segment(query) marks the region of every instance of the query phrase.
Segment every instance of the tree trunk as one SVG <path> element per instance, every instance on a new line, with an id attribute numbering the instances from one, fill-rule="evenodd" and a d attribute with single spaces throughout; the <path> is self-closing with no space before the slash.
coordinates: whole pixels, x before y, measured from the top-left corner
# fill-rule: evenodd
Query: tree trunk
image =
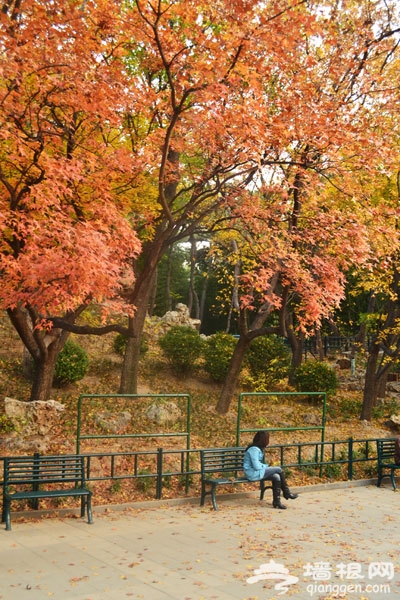
<path id="1" fill-rule="evenodd" d="M 150 296 L 148 311 L 148 315 L 151 317 L 153 314 L 156 304 L 157 291 L 158 277 L 158 266 L 154 274 L 152 290 Z"/>
<path id="2" fill-rule="evenodd" d="M 367 367 L 366 367 L 362 409 L 360 419 L 370 421 L 372 417 L 372 410 L 375 405 L 377 396 L 376 379 L 376 375 L 380 345 L 375 343 L 371 347 L 367 362 Z"/>
<path id="3" fill-rule="evenodd" d="M 247 336 L 241 336 L 239 339 L 234 351 L 231 361 L 228 375 L 216 407 L 216 411 L 221 414 L 226 414 L 235 395 L 237 383 L 240 373 L 243 359 L 251 341 Z"/>
<path id="4" fill-rule="evenodd" d="M 148 261 L 145 268 L 141 274 L 137 277 L 131 299 L 131 303 L 135 307 L 135 311 L 134 315 L 128 318 L 128 337 L 121 374 L 119 393 L 124 394 L 136 394 L 137 390 L 141 343 L 145 321 L 148 311 L 148 307 L 153 287 L 153 283 L 161 251 L 161 244 L 160 243 L 151 247 L 147 252 Z"/>
<path id="5" fill-rule="evenodd" d="M 166 312 L 171 311 L 173 307 L 171 292 L 171 284 L 172 264 L 172 260 L 173 246 L 171 245 L 168 250 L 167 257 L 166 281 L 165 292 Z"/>
<path id="6" fill-rule="evenodd" d="M 137 390 L 141 340 L 155 276 L 159 262 L 164 252 L 169 248 L 168 260 L 170 264 L 172 254 L 173 242 L 170 236 L 173 235 L 173 219 L 168 207 L 172 202 L 176 195 L 179 179 L 179 153 L 167 147 L 168 159 L 171 169 L 170 174 L 171 178 L 170 183 L 166 184 L 164 190 L 164 198 L 162 202 L 166 202 L 168 206 L 164 206 L 167 212 L 165 220 L 161 219 L 157 227 L 157 232 L 153 240 L 142 247 L 142 252 L 134 267 L 136 277 L 133 289 L 129 299 L 135 311 L 134 316 L 129 318 L 128 325 L 129 333 L 121 375 L 119 392 L 125 394 L 136 394 Z M 167 301 L 171 300 L 168 289 Z M 141 266 L 138 268 L 139 262 Z"/>
<path id="7" fill-rule="evenodd" d="M 386 394 L 386 388 L 388 376 L 388 369 L 385 369 L 385 371 L 377 377 L 376 386 L 376 398 L 385 398 Z"/>
<path id="8" fill-rule="evenodd" d="M 400 350 L 399 343 L 400 339 L 396 331 L 396 325 L 399 319 L 398 308 L 398 303 L 400 279 L 400 272 L 395 268 L 393 272 L 393 278 L 390 286 L 392 294 L 388 296 L 384 311 L 386 315 L 385 320 L 376 334 L 370 345 L 365 377 L 365 382 L 363 400 L 363 404 L 360 418 L 364 420 L 370 421 L 372 417 L 372 410 L 376 403 L 378 392 L 383 393 L 386 385 L 387 374 L 394 361 L 398 358 Z M 379 353 L 381 349 L 384 353 L 379 363 Z M 370 300 L 369 308 L 373 306 L 373 294 Z"/>
<path id="9" fill-rule="evenodd" d="M 315 332 L 316 343 L 316 347 L 319 360 L 323 361 L 325 357 L 324 352 L 324 346 L 322 338 L 320 329 L 317 329 Z"/>
<path id="10" fill-rule="evenodd" d="M 46 355 L 35 361 L 35 365 L 33 371 L 33 383 L 31 391 L 30 401 L 46 401 L 50 400 L 55 368 L 58 355 L 61 349 L 60 346 L 60 339 L 56 339 L 47 349 Z"/>
<path id="11" fill-rule="evenodd" d="M 242 308 L 239 313 L 239 325 L 240 337 L 236 346 L 222 392 L 216 407 L 217 412 L 221 414 L 227 413 L 234 395 L 239 377 L 242 363 L 246 352 L 252 340 L 259 336 L 271 333 L 278 333 L 278 328 L 274 327 L 264 327 L 264 324 L 270 314 L 273 305 L 267 300 L 258 309 L 250 328 L 247 324 L 248 311 Z M 279 271 L 277 271 L 272 278 L 268 292 L 273 293 L 277 285 L 279 277 Z"/>
<path id="12" fill-rule="evenodd" d="M 288 340 L 291 348 L 292 356 L 291 363 L 291 367 L 289 373 L 289 384 L 294 385 L 296 369 L 302 364 L 303 356 L 304 335 L 296 336 L 293 331 L 289 329 L 287 332 L 288 334 Z"/>
<path id="13" fill-rule="evenodd" d="M 200 319 L 200 305 L 198 296 L 195 287 L 195 270 L 197 254 L 197 247 L 195 237 L 192 235 L 190 238 L 190 270 L 189 293 L 189 302 L 188 300 L 189 315 L 196 319 Z"/>
<path id="14" fill-rule="evenodd" d="M 36 328 L 37 316 L 33 308 L 23 309 L 18 307 L 7 311 L 10 319 L 24 345 L 24 352 L 29 354 L 33 363 L 33 367 L 31 371 L 32 385 L 30 397 L 30 401 L 47 401 L 50 399 L 55 367 L 58 355 L 64 345 L 70 334 L 69 332 L 55 328 L 49 331 Z M 25 356 L 24 361 L 28 362 Z"/>
<path id="15" fill-rule="evenodd" d="M 31 355 L 27 349 L 25 345 L 23 349 L 22 369 L 22 373 L 25 379 L 32 381 L 33 379 L 33 360 Z"/>
<path id="16" fill-rule="evenodd" d="M 357 338 L 357 344 L 362 348 L 368 352 L 367 328 L 367 321 L 365 321 L 360 324 L 359 332 Z M 373 313 L 375 309 L 376 303 L 376 296 L 374 292 L 371 292 L 368 300 L 368 304 L 366 314 L 369 315 Z"/>
<path id="17" fill-rule="evenodd" d="M 121 374 L 119 393 L 124 394 L 136 394 L 137 392 L 141 343 L 144 325 L 147 312 L 147 300 L 144 300 L 142 304 L 139 304 L 135 313 L 134 317 L 129 317 L 128 324 L 129 335 L 127 339 L 127 342 Z M 151 286 L 148 292 L 149 296 L 151 292 Z"/>
<path id="18" fill-rule="evenodd" d="M 289 374 L 289 384 L 294 386 L 296 369 L 301 365 L 303 360 L 304 338 L 304 333 L 296 334 L 293 324 L 293 313 L 287 309 L 287 300 L 288 290 L 286 289 L 282 295 L 283 297 L 283 304 L 280 313 L 280 322 L 281 332 L 286 335 L 286 337 L 290 345 L 292 354 L 291 367 Z"/>
<path id="19" fill-rule="evenodd" d="M 201 293 L 200 305 L 200 309 L 199 318 L 202 323 L 204 319 L 204 315 L 205 305 L 207 295 L 208 281 L 209 281 L 208 277 L 204 277 L 203 282 Z"/>

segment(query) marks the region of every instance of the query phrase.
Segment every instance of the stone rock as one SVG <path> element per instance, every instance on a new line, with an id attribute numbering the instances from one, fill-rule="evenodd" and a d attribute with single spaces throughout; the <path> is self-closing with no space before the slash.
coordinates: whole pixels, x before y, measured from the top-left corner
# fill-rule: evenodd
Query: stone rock
<path id="1" fill-rule="evenodd" d="M 150 317 L 146 317 L 144 331 L 147 340 L 154 342 L 157 342 L 159 338 L 165 335 L 172 326 L 187 326 L 200 331 L 201 320 L 189 318 L 189 310 L 187 306 L 181 303 L 178 303 L 175 311 L 168 311 L 163 317 L 154 316 Z"/>
<path id="2" fill-rule="evenodd" d="M 303 418 L 304 423 L 309 425 L 316 426 L 320 426 L 321 424 L 321 417 L 311 413 L 308 413 L 304 415 L 304 420 Z"/>
<path id="3" fill-rule="evenodd" d="M 201 320 L 190 318 L 189 311 L 188 307 L 181 303 L 176 304 L 176 310 L 172 311 L 168 311 L 162 318 L 164 322 L 171 326 L 181 325 L 182 326 L 189 326 L 195 329 L 199 330 L 201 324 Z"/>
<path id="4" fill-rule="evenodd" d="M 22 437 L 37 436 L 48 436 L 57 424 L 58 426 L 60 414 L 64 411 L 64 406 L 60 403 L 54 400 L 42 401 L 25 402 L 10 398 L 4 398 L 4 410 L 6 415 L 12 422 L 16 430 L 19 431 Z"/>
<path id="5" fill-rule="evenodd" d="M 394 414 L 390 416 L 389 420 L 389 424 L 392 426 L 399 427 L 400 425 L 400 416 Z"/>
<path id="6" fill-rule="evenodd" d="M 393 382 L 388 382 L 386 386 L 387 391 L 397 393 L 399 394 L 400 392 L 400 382 L 392 381 Z"/>
<path id="7" fill-rule="evenodd" d="M 354 382 L 349 382 L 347 385 L 346 389 L 349 391 L 358 391 L 362 389 L 362 385 L 360 383 Z"/>
<path id="8" fill-rule="evenodd" d="M 96 424 L 100 426 L 103 430 L 112 433 L 120 433 L 127 430 L 130 424 L 132 419 L 132 415 L 129 411 L 125 411 L 118 413 L 114 413 L 110 411 L 102 411 L 95 416 L 95 420 Z"/>
<path id="9" fill-rule="evenodd" d="M 30 455 L 35 453 L 46 454 L 51 440 L 42 436 L 34 436 L 29 438 L 25 438 L 20 435 L 14 433 L 0 438 L 0 453 L 9 455 L 16 454 Z"/>
<path id="10" fill-rule="evenodd" d="M 181 416 L 181 412 L 177 405 L 169 400 L 165 402 L 153 402 L 146 411 L 146 415 L 148 419 L 157 423 L 158 424 L 169 423 L 173 423 L 177 421 Z"/>
<path id="11" fill-rule="evenodd" d="M 336 363 L 337 365 L 340 369 L 350 369 L 351 367 L 351 360 L 347 358 L 340 358 L 342 359 L 338 359 Z"/>

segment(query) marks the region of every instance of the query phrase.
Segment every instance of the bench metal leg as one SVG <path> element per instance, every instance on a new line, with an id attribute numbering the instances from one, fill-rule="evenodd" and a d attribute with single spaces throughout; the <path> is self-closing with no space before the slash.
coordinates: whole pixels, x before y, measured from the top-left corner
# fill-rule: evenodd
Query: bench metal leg
<path id="1" fill-rule="evenodd" d="M 212 482 L 204 481 L 206 482 L 202 482 L 202 489 L 201 493 L 200 506 L 204 506 L 205 498 L 207 495 L 211 495 L 212 504 L 214 509 L 214 510 L 218 510 L 218 508 L 216 500 L 216 484 L 210 483 Z M 211 488 L 210 491 L 207 491 L 206 486 L 210 485 Z"/>
<path id="2" fill-rule="evenodd" d="M 90 494 L 87 499 L 87 512 L 88 522 L 89 524 L 93 524 L 92 510 L 91 503 L 91 494 Z"/>
<path id="3" fill-rule="evenodd" d="M 87 498 L 86 497 L 82 495 L 81 498 L 81 508 L 80 515 L 82 519 L 85 515 L 87 502 Z"/>
<path id="4" fill-rule="evenodd" d="M 260 480 L 260 501 L 264 499 L 265 490 L 268 489 L 272 489 L 272 485 L 270 481 L 270 480 Z M 269 485 L 267 485 L 267 481 L 269 482 Z"/>
<path id="5" fill-rule="evenodd" d="M 213 485 L 212 483 L 211 495 L 212 503 L 214 510 L 218 511 L 218 508 L 216 500 L 216 485 Z"/>
<path id="6" fill-rule="evenodd" d="M 11 530 L 11 516 L 10 501 L 5 500 L 4 503 L 3 509 L 4 521 L 6 525 L 6 529 L 7 531 Z"/>
<path id="7" fill-rule="evenodd" d="M 378 474 L 377 487 L 380 487 L 381 485 L 382 477 L 382 473 L 381 469 L 378 468 Z"/>
<path id="8" fill-rule="evenodd" d="M 84 496 L 82 494 L 81 501 L 81 511 L 80 515 L 82 519 L 85 515 L 85 513 L 87 513 L 88 523 L 91 524 L 93 523 L 92 513 L 91 500 L 91 494 Z"/>
<path id="9" fill-rule="evenodd" d="M 393 490 L 396 491 L 397 487 L 396 481 L 395 478 L 395 472 L 396 468 L 392 468 L 388 467 L 386 468 L 390 468 L 390 473 L 385 473 L 383 472 L 383 468 L 378 468 L 377 488 L 381 486 L 382 479 L 386 477 L 390 477 L 392 482 Z"/>
<path id="10" fill-rule="evenodd" d="M 260 501 L 263 500 L 265 492 L 266 487 L 265 484 L 265 480 L 260 480 Z"/>
<path id="11" fill-rule="evenodd" d="M 201 493 L 200 506 L 203 506 L 205 501 L 206 490 L 205 487 L 205 483 L 203 480 L 202 484 Z"/>

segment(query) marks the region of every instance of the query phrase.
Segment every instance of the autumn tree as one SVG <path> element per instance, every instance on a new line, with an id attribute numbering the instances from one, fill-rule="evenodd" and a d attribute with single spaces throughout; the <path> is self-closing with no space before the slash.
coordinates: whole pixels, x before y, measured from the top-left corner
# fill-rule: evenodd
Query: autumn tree
<path id="1" fill-rule="evenodd" d="M 400 357 L 400 274 L 398 265 L 391 265 L 390 270 L 390 277 L 388 293 L 383 295 L 383 288 L 375 295 L 380 298 L 374 314 L 368 316 L 373 317 L 373 326 L 370 332 L 370 341 L 368 347 L 363 396 L 363 403 L 360 418 L 370 421 L 378 397 L 385 397 L 387 377 L 390 370 L 397 365 Z"/>
<path id="2" fill-rule="evenodd" d="M 381 220 L 377 228 L 372 243 L 374 250 L 374 259 L 370 264 L 368 269 L 358 269 L 358 290 L 369 295 L 368 309 L 363 316 L 368 336 L 368 343 L 365 352 L 367 358 L 361 419 L 371 420 L 372 412 L 378 398 L 385 395 L 387 376 L 390 370 L 397 367 L 400 357 L 400 268 L 398 210 L 400 195 L 400 179 L 398 173 L 389 174 L 382 173 L 371 192 L 372 200 L 376 208 L 376 212 L 382 214 L 385 207 L 385 219 Z"/>
<path id="3" fill-rule="evenodd" d="M 296 315 L 298 331 L 303 332 L 318 325 L 340 301 L 344 294 L 345 274 L 352 264 L 360 265 L 371 258 L 371 237 L 367 228 L 381 217 L 354 175 L 362 168 L 367 169 L 370 181 L 393 162 L 394 137 L 386 119 L 387 112 L 395 113 L 398 105 L 398 90 L 392 86 L 391 65 L 398 50 L 398 17 L 394 5 L 376 6 L 373 14 L 369 3 L 343 4 L 343 11 L 337 8 L 321 12 L 318 19 L 322 29 L 318 39 L 305 35 L 291 54 L 291 64 L 282 72 L 277 72 L 273 90 L 276 117 L 282 130 L 290 132 L 285 147 L 267 148 L 272 157 L 268 164 L 274 162 L 281 167 L 282 175 L 273 173 L 266 188 L 267 192 L 279 186 L 287 200 L 283 203 L 277 193 L 264 210 L 255 201 L 252 220 L 246 215 L 247 225 L 252 234 L 263 223 L 264 242 L 259 235 L 257 245 L 252 239 L 251 248 L 259 248 L 259 266 L 242 277 L 242 283 L 247 284 L 247 293 L 242 294 L 239 310 L 240 337 L 217 409 L 221 413 L 227 412 L 233 396 L 243 355 L 254 337 L 265 333 L 264 322 L 273 310 L 279 310 L 282 334 L 294 339 L 293 315 Z M 331 202 L 332 191 L 339 191 L 338 201 Z M 290 105 L 285 104 L 288 96 L 292 101 Z"/>
<path id="4" fill-rule="evenodd" d="M 221 228 L 232 228 L 241 220 L 254 224 L 253 213 L 268 228 L 270 221 L 286 223 L 287 246 L 266 242 L 273 250 L 271 262 L 248 275 L 249 287 L 266 290 L 265 302 L 255 310 L 248 292 L 242 299 L 243 323 L 247 323 L 250 308 L 258 323 L 251 330 L 259 329 L 275 303 L 275 285 L 286 286 L 281 265 L 300 244 L 298 228 L 294 222 L 303 212 L 304 198 L 313 198 L 314 207 L 327 179 L 344 190 L 343 202 L 353 195 L 349 174 L 364 164 L 374 167 L 385 153 L 379 121 L 379 105 L 391 99 L 386 79 L 386 68 L 396 51 L 395 4 L 375 5 L 366 2 L 336 4 L 281 0 L 260 3 L 252 0 L 236 2 L 160 2 L 140 0 L 127 7 L 131 32 L 131 54 L 127 61 L 132 101 L 127 121 L 132 150 L 142 171 L 147 173 L 157 191 L 142 229 L 143 251 L 135 266 L 136 280 L 129 299 L 138 308 L 129 323 L 129 336 L 121 381 L 121 392 L 133 392 L 136 388 L 140 339 L 157 262 L 170 245 L 206 228 L 209 234 Z M 269 185 L 276 199 L 286 194 L 286 199 L 267 209 L 259 202 L 266 194 L 248 194 L 250 186 L 275 168 L 280 172 Z M 300 311 L 306 321 L 320 318 L 313 298 L 325 296 L 321 284 L 315 293 L 315 276 L 302 281 L 304 290 L 309 286 L 308 297 L 302 298 Z M 337 282 L 334 303 L 340 297 L 343 283 L 338 255 L 336 266 Z M 318 259 L 315 254 L 312 266 L 327 283 L 329 277 L 316 267 Z M 220 410 L 226 410 L 232 394 L 226 391 Z M 330 222 L 332 236 L 341 219 Z M 301 270 L 293 259 L 293 276 Z M 242 335 L 237 350 L 248 343 Z"/>
<path id="5" fill-rule="evenodd" d="M 125 91 L 121 77 L 123 71 L 119 57 L 120 40 L 116 32 L 121 9 L 120 2 L 96 2 L 17 0 L 3 3 L 0 15 L 1 78 L 0 87 L 0 261 L 1 283 L 0 302 L 34 361 L 34 379 L 30 400 L 47 400 L 50 396 L 55 360 L 69 334 L 69 328 L 89 305 L 97 305 L 100 312 L 131 310 L 122 300 L 123 285 L 132 282 L 130 264 L 141 248 L 129 217 L 130 200 L 126 192 L 131 176 L 131 158 L 121 139 L 121 104 Z"/>
<path id="6" fill-rule="evenodd" d="M 302 247 L 312 259 L 311 270 L 298 259 L 302 245 L 298 220 L 315 212 L 325 180 L 353 195 L 349 174 L 364 164 L 373 169 L 378 159 L 384 162 L 390 139 L 379 109 L 391 110 L 391 94 L 384 77 L 396 53 L 395 3 L 310 2 L 306 0 L 170 1 L 152 0 L 51 3 L 15 0 L 4 4 L 1 25 L 4 81 L 2 103 L 4 172 L 2 178 L 7 220 L 2 233 L 4 267 L 10 292 L 3 302 L 35 360 L 56 349 L 41 326 L 52 324 L 51 334 L 78 330 L 75 320 L 91 300 L 109 305 L 122 297 L 129 305 L 126 349 L 120 391 L 136 392 L 140 341 L 158 263 L 169 247 L 191 236 L 236 227 L 243 232 L 254 230 L 257 249 L 264 245 L 258 266 L 240 282 L 248 287 L 240 301 L 245 325 L 250 310 L 257 320 L 256 331 L 277 301 L 276 289 L 290 284 L 296 274 L 315 272 L 326 282 L 316 249 L 323 242 L 309 237 Z M 305 323 L 319 316 L 314 306 L 327 307 L 322 285 L 314 286 L 316 276 L 298 280 L 296 290 L 306 291 L 298 312 Z M 332 220 L 319 219 L 320 227 L 332 226 L 330 241 L 341 220 L 335 211 Z M 140 236 L 143 250 L 136 260 L 137 240 L 128 226 L 128 214 Z M 292 279 L 285 279 L 283 267 L 292 264 Z M 270 182 L 256 193 L 252 191 L 268 175 Z M 263 302 L 252 301 L 254 288 Z M 222 413 L 231 401 L 226 393 Z M 34 327 L 28 332 L 27 313 Z M 268 262 L 261 263 L 269 247 Z M 335 272 L 342 271 L 339 257 Z M 133 279 L 128 267 L 132 258 Z M 335 300 L 341 289 L 332 290 Z"/>
<path id="7" fill-rule="evenodd" d="M 220 228 L 232 226 L 235 215 L 231 207 L 247 201 L 246 188 L 262 167 L 278 160 L 275 148 L 285 146 L 290 135 L 274 114 L 275 110 L 269 96 L 275 94 L 277 75 L 289 68 L 292 52 L 304 31 L 312 30 L 316 17 L 306 12 L 306 1 L 280 0 L 264 3 L 253 0 L 230 2 L 225 0 L 200 2 L 160 2 L 139 0 L 127 8 L 131 30 L 131 55 L 127 62 L 131 80 L 131 109 L 127 117 L 128 133 L 133 152 L 142 170 L 152 177 L 157 190 L 156 202 L 148 203 L 148 219 L 143 221 L 142 231 L 143 247 L 140 259 L 135 266 L 136 279 L 130 298 L 137 311 L 129 322 L 129 335 L 121 380 L 120 392 L 132 392 L 136 390 L 141 337 L 154 275 L 160 258 L 169 246 L 206 229 L 208 234 Z M 294 98 L 289 96 L 284 102 L 288 110 Z"/>

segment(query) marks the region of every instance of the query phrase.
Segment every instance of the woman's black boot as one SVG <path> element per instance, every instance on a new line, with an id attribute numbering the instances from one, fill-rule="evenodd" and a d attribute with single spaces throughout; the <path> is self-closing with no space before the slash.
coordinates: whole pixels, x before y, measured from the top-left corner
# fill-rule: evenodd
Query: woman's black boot
<path id="1" fill-rule="evenodd" d="M 281 486 L 280 481 L 273 479 L 272 480 L 273 502 L 273 507 L 276 508 L 280 509 L 284 509 L 288 508 L 285 505 L 281 504 L 280 498 L 281 490 Z"/>
<path id="2" fill-rule="evenodd" d="M 283 495 L 285 499 L 296 499 L 298 496 L 298 494 L 294 493 L 291 492 L 287 484 L 284 474 L 282 473 L 280 477 L 281 477 L 281 484 Z"/>

